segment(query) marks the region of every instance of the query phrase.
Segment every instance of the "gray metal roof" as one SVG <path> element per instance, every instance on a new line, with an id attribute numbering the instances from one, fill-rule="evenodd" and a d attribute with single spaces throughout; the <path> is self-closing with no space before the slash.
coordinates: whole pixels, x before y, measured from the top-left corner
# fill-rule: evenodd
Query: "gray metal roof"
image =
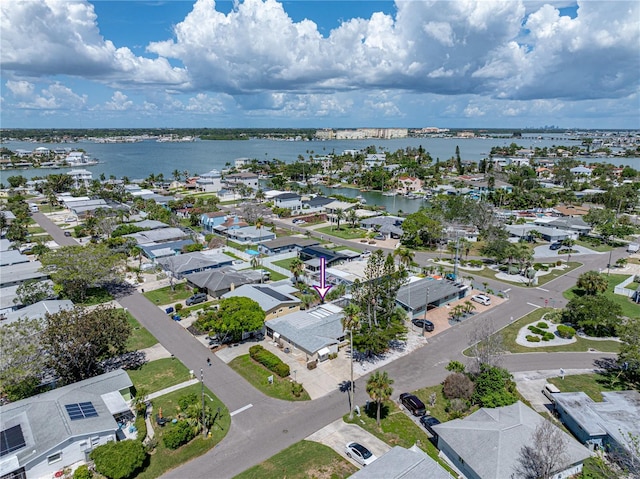
<path id="1" fill-rule="evenodd" d="M 197 252 L 187 253 L 160 259 L 157 261 L 165 268 L 175 274 L 181 274 L 185 272 L 208 268 L 216 267 L 222 264 L 232 264 L 233 258 L 222 253 L 212 254 L 208 254 L 199 251 Z"/>
<path id="2" fill-rule="evenodd" d="M 248 270 L 238 271 L 230 267 L 223 267 L 212 270 L 196 273 L 186 275 L 187 280 L 201 289 L 206 288 L 211 293 L 229 290 L 232 284 L 238 287 L 244 284 L 261 282 L 262 276 L 261 272 L 253 270 Z"/>
<path id="3" fill-rule="evenodd" d="M 273 287 L 270 285 L 245 284 L 223 295 L 222 298 L 239 297 L 246 297 L 256 301 L 267 314 L 273 310 L 284 305 L 296 305 L 300 303 L 300 299 L 290 294 L 291 289 L 296 289 L 289 286 L 284 286 Z"/>
<path id="4" fill-rule="evenodd" d="M 286 236 L 262 243 L 263 248 L 274 249 L 289 246 L 297 246 L 303 248 L 309 246 L 321 244 L 318 240 L 307 238 L 291 236 Z"/>
<path id="5" fill-rule="evenodd" d="M 73 302 L 69 300 L 44 300 L 6 314 L 6 319 L 2 321 L 2 324 L 9 324 L 20 319 L 37 319 L 44 318 L 47 313 L 54 314 L 62 310 L 72 309 L 74 306 Z"/>
<path id="6" fill-rule="evenodd" d="M 438 280 L 430 278 L 425 278 L 405 285 L 399 289 L 396 300 L 399 303 L 413 310 L 421 308 L 425 306 L 425 301 L 428 299 L 430 304 L 441 300 L 453 294 L 457 294 L 460 290 L 458 287 L 446 280 Z M 428 298 L 427 297 L 427 287 L 428 289 Z"/>
<path id="7" fill-rule="evenodd" d="M 188 235 L 178 228 L 163 228 L 154 230 L 144 231 L 127 235 L 124 237 L 130 237 L 136 240 L 137 244 L 144 244 L 164 242 L 186 238 Z"/>
<path id="8" fill-rule="evenodd" d="M 22 282 L 32 279 L 44 279 L 48 277 L 48 273 L 40 271 L 42 264 L 38 261 L 32 261 L 32 262 L 16 264 L 8 266 L 4 266 L 0 275 L 0 285 L 10 284 Z"/>
<path id="9" fill-rule="evenodd" d="M 17 250 L 8 250 L 0 252 L 0 265 L 2 267 L 11 265 L 29 262 L 29 257 L 21 253 Z"/>
<path id="10" fill-rule="evenodd" d="M 2 238 L 1 240 L 0 238 L 0 252 L 4 252 L 10 250 L 12 246 L 12 242 L 6 238 Z M 8 211 L 4 211 L 5 215 Z"/>
<path id="11" fill-rule="evenodd" d="M 546 419 L 519 401 L 512 405 L 496 408 L 482 408 L 464 419 L 456 419 L 432 427 L 439 436 L 439 441 L 444 441 L 480 478 L 510 478 L 516 466 L 522 446 L 531 444 L 534 431 Z M 565 452 L 568 457 L 569 464 L 577 464 L 591 456 L 589 450 L 576 441 L 571 435 L 562 432 L 565 442 Z"/>
<path id="12" fill-rule="evenodd" d="M 394 447 L 366 467 L 361 469 L 350 477 L 350 479 L 445 479 L 453 479 L 454 476 L 450 475 L 443 467 L 415 445 L 408 449 L 398 446 Z"/>
<path id="13" fill-rule="evenodd" d="M 342 309 L 330 303 L 310 310 L 297 312 L 267 321 L 266 326 L 279 334 L 309 354 L 314 354 L 325 346 L 339 343 L 339 339 L 344 336 L 344 330 L 342 326 Z"/>
<path id="14" fill-rule="evenodd" d="M 132 224 L 132 225 L 137 227 L 142 228 L 153 230 L 154 229 L 165 228 L 170 226 L 165 223 L 160 221 L 154 220 L 150 220 L 147 219 L 133 223 Z"/>
<path id="15" fill-rule="evenodd" d="M 73 437 L 84 436 L 106 431 L 117 431 L 118 425 L 100 395 L 129 388 L 133 385 L 126 372 L 121 369 L 82 381 L 0 407 L 0 414 L 3 430 L 17 425 L 21 427 L 25 441 L 25 446 L 11 454 L 18 457 L 21 466 L 27 466 L 44 458 L 59 445 Z M 71 420 L 65 408 L 66 404 L 77 404 L 83 402 L 92 402 L 98 416 L 77 420 Z"/>

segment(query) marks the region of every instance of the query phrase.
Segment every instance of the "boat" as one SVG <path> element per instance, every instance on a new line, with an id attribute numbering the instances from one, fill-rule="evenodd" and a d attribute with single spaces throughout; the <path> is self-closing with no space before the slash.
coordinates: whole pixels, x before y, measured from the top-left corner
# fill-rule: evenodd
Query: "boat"
<path id="1" fill-rule="evenodd" d="M 390 191 L 382 193 L 383 196 L 395 196 L 396 194 L 396 193 L 392 191 Z"/>
<path id="2" fill-rule="evenodd" d="M 362 195 L 358 195 L 357 197 L 356 195 L 356 198 L 360 203 L 365 204 L 366 204 L 366 200 Z"/>

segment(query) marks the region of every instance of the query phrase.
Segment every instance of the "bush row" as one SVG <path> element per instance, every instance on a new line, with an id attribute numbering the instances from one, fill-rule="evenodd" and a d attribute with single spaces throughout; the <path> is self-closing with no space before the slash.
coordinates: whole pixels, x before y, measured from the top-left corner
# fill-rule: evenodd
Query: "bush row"
<path id="1" fill-rule="evenodd" d="M 527 327 L 532 333 L 537 334 L 541 336 L 543 341 L 548 341 L 554 339 L 554 334 L 552 333 L 539 328 L 533 325 L 531 325 Z"/>
<path id="2" fill-rule="evenodd" d="M 532 342 L 540 342 L 540 337 L 536 335 L 527 335 L 526 337 L 527 341 Z"/>
<path id="3" fill-rule="evenodd" d="M 266 350 L 261 345 L 254 345 L 249 350 L 251 358 L 258 362 L 279 376 L 284 378 L 290 375 L 290 366 L 284 363 L 274 354 Z"/>

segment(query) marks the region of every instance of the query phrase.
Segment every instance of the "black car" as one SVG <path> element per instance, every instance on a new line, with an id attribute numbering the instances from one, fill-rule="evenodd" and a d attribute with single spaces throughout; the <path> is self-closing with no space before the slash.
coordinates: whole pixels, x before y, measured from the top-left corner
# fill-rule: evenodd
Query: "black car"
<path id="1" fill-rule="evenodd" d="M 426 411 L 426 407 L 420 399 L 414 395 L 407 393 L 402 393 L 399 398 L 404 407 L 405 407 L 415 416 L 421 416 L 425 415 Z"/>
<path id="2" fill-rule="evenodd" d="M 554 243 L 549 246 L 550 250 L 558 250 L 562 248 L 562 243 L 558 242 Z"/>
<path id="3" fill-rule="evenodd" d="M 420 328 L 424 328 L 425 331 L 429 332 L 433 332 L 434 330 L 434 324 L 430 321 L 422 319 L 413 319 L 412 321 L 413 325 Z"/>
<path id="4" fill-rule="evenodd" d="M 435 432 L 431 427 L 440 424 L 440 421 L 434 417 L 429 415 L 425 415 L 420 418 L 420 423 L 424 426 L 431 435 L 435 436 L 437 435 Z"/>
<path id="5" fill-rule="evenodd" d="M 188 298 L 185 302 L 187 306 L 189 306 L 201 303 L 207 300 L 207 294 L 205 293 L 197 293 Z"/>

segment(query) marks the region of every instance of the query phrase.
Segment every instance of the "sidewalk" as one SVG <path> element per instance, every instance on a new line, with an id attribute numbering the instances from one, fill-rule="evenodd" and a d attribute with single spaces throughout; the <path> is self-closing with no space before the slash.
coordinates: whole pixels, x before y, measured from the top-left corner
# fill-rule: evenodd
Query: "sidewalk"
<path id="1" fill-rule="evenodd" d="M 187 387 L 195 384 L 199 383 L 199 380 L 194 378 L 194 379 L 189 380 L 181 383 L 161 390 L 147 395 L 146 399 L 151 400 L 164 395 Z"/>

